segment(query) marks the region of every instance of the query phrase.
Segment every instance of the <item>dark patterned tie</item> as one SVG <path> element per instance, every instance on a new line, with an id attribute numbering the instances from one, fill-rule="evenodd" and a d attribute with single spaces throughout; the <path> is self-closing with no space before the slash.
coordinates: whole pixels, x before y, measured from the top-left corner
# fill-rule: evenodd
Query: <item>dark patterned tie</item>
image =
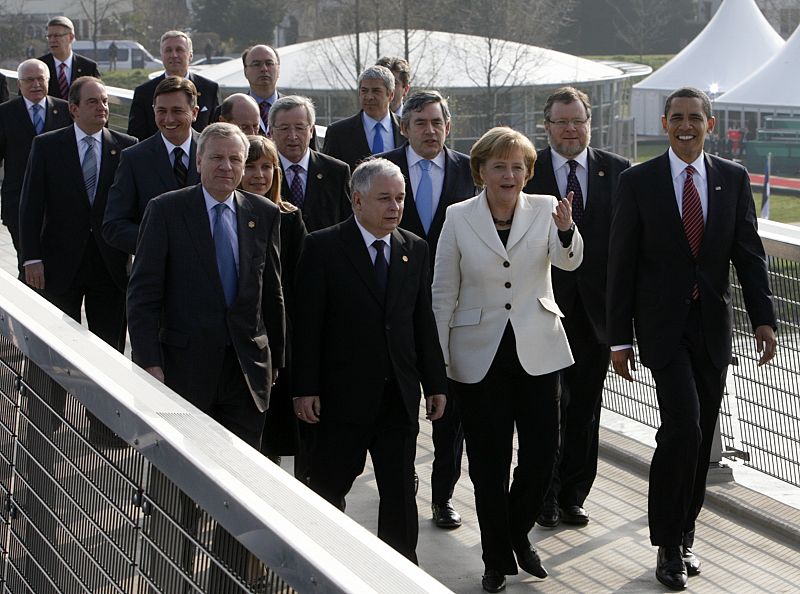
<path id="1" fill-rule="evenodd" d="M 69 88 L 69 83 L 66 77 L 66 65 L 63 61 L 60 65 L 60 69 L 59 73 L 58 78 L 59 91 L 63 100 L 68 100 Z"/>
<path id="2" fill-rule="evenodd" d="M 304 203 L 304 189 L 301 174 L 303 171 L 303 167 L 298 164 L 292 164 L 289 168 L 293 173 L 293 178 L 290 187 L 290 201 L 299 208 L 302 208 Z"/>
<path id="3" fill-rule="evenodd" d="M 271 106 L 272 105 L 265 100 L 260 102 L 259 101 L 260 116 L 263 123 L 265 129 L 268 129 L 268 118 Z"/>
<path id="4" fill-rule="evenodd" d="M 572 219 L 576 225 L 580 225 L 584 212 L 584 202 L 581 187 L 576 174 L 578 163 L 574 160 L 568 160 L 569 170 L 567 178 L 567 185 L 566 189 L 567 193 L 573 191 L 572 214 Z"/>
<path id="5" fill-rule="evenodd" d="M 381 289 L 385 292 L 388 281 L 388 264 L 384 254 L 385 241 L 381 240 L 376 240 L 371 244 L 376 250 L 377 254 L 375 259 L 374 266 L 377 281 Z"/>
<path id="6" fill-rule="evenodd" d="M 173 170 L 179 188 L 183 188 L 186 187 L 188 176 L 188 172 L 187 168 L 183 162 L 183 156 L 184 152 L 181 147 L 175 147 L 173 150 L 174 159 Z"/>
<path id="7" fill-rule="evenodd" d="M 690 165 L 685 168 L 686 176 L 683 188 L 682 205 L 682 219 L 688 242 L 693 255 L 697 258 L 702 241 L 704 230 L 704 224 L 702 207 L 700 197 L 697 189 L 693 181 L 693 175 L 696 171 L 694 167 Z M 692 298 L 695 299 L 699 298 L 699 287 L 695 281 L 692 291 Z"/>

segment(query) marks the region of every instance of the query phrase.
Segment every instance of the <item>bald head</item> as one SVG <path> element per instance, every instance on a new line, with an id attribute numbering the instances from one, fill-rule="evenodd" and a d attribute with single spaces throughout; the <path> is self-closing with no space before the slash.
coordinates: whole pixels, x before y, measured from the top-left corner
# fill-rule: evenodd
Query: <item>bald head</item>
<path id="1" fill-rule="evenodd" d="M 244 73 L 249 83 L 252 92 L 263 99 L 268 99 L 274 94 L 280 74 L 280 60 L 276 50 L 269 45 L 255 45 L 245 50 L 242 54 Z"/>
<path id="2" fill-rule="evenodd" d="M 253 98 L 248 95 L 241 93 L 235 93 L 226 98 L 221 104 L 219 121 L 229 123 L 236 125 L 246 134 L 259 134 L 260 112 L 258 106 Z"/>

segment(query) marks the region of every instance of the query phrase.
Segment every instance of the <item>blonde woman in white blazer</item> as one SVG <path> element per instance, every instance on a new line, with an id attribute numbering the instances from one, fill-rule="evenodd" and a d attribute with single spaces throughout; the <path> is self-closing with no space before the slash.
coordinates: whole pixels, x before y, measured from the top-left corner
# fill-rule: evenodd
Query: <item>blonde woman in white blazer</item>
<path id="1" fill-rule="evenodd" d="M 505 576 L 518 574 L 518 567 L 542 579 L 548 575 L 528 538 L 550 481 L 559 432 L 558 371 L 574 363 L 551 285 L 550 265 L 574 271 L 582 261 L 583 241 L 571 218 L 571 194 L 560 200 L 552 196 L 523 194 L 522 188 L 532 176 L 536 153 L 528 138 L 508 128 L 494 128 L 477 141 L 470 154 L 474 182 L 485 189 L 476 197 L 449 207 L 437 249 L 433 287 L 433 307 L 451 388 L 463 421 L 471 480 L 474 486 L 485 568 L 481 586 L 490 593 L 505 589 Z M 518 435 L 518 463 L 509 489 L 509 475 L 515 427 Z"/>

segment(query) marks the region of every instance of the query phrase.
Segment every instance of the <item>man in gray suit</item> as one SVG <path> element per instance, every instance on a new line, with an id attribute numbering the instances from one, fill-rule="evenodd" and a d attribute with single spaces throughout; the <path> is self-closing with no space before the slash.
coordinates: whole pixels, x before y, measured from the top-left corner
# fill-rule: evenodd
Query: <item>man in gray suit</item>
<path id="1" fill-rule="evenodd" d="M 166 78 L 157 86 L 154 96 L 155 117 L 159 132 L 132 148 L 136 150 L 123 152 L 113 185 L 110 189 L 103 224 L 103 236 L 109 244 L 130 254 L 134 254 L 141 220 L 148 202 L 160 194 L 198 183 L 199 177 L 195 164 L 196 156 L 196 140 L 199 134 L 191 128 L 198 112 L 197 91 L 193 83 L 187 79 L 172 76 Z"/>

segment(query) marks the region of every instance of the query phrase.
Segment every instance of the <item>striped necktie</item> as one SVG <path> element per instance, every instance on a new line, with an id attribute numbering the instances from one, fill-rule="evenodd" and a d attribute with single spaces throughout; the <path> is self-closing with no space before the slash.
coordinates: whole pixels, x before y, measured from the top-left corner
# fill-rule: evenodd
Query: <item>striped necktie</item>
<path id="1" fill-rule="evenodd" d="M 32 106 L 33 116 L 33 124 L 37 135 L 42 133 L 44 129 L 44 120 L 42 116 L 42 112 L 43 108 L 40 104 L 35 104 Z"/>
<path id="2" fill-rule="evenodd" d="M 90 136 L 85 136 L 83 140 L 87 146 L 84 154 L 82 166 L 82 171 L 86 190 L 90 203 L 94 203 L 96 185 L 97 169 L 97 157 L 94 146 L 94 138 Z"/>
<path id="3" fill-rule="evenodd" d="M 686 176 L 683 188 L 682 205 L 682 219 L 688 242 L 693 255 L 697 259 L 704 234 L 704 224 L 702 207 L 700 197 L 697 189 L 693 181 L 693 174 L 697 172 L 694 167 L 690 165 L 685 168 Z M 696 300 L 699 296 L 699 287 L 695 281 L 692 291 L 692 298 Z"/>
<path id="4" fill-rule="evenodd" d="M 63 100 L 68 100 L 69 88 L 69 83 L 66 77 L 66 65 L 63 61 L 60 65 L 60 69 L 59 73 L 58 78 L 59 91 Z"/>

